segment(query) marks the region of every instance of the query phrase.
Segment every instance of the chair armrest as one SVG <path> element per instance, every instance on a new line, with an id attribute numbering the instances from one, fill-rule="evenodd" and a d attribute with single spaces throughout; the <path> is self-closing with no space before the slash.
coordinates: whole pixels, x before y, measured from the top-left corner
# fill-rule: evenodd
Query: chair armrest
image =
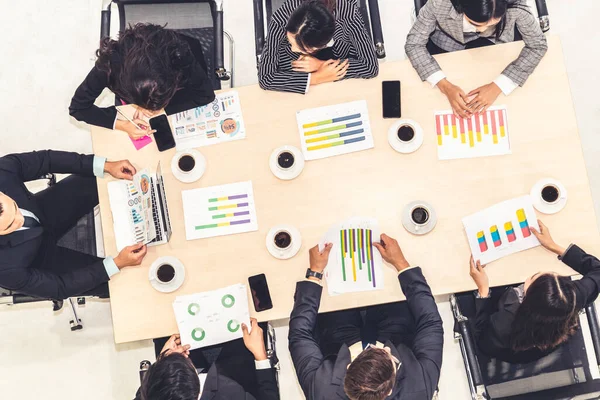
<path id="1" fill-rule="evenodd" d="M 227 75 L 224 66 L 224 51 L 223 14 L 223 10 L 217 9 L 215 13 L 214 22 L 214 40 L 215 60 L 214 64 L 215 72 L 220 80 L 226 80 Z"/>
<path id="2" fill-rule="evenodd" d="M 265 41 L 264 24 L 264 20 L 263 5 L 262 0 L 253 0 L 254 14 L 255 45 L 256 57 L 258 67 L 264 46 Z"/>
<path id="3" fill-rule="evenodd" d="M 414 0 L 415 8 L 415 12 L 416 16 L 418 16 L 421 8 L 424 6 L 427 1 L 428 0 Z"/>
<path id="4" fill-rule="evenodd" d="M 476 354 L 476 348 L 475 341 L 469 327 L 468 320 L 467 319 L 460 321 L 458 321 L 458 325 L 465 351 L 467 359 L 469 363 L 470 368 L 469 369 L 472 376 L 473 382 L 476 387 L 482 385 L 483 385 L 483 380 L 482 375 Z"/>
<path id="5" fill-rule="evenodd" d="M 597 312 L 594 303 L 592 303 L 585 307 L 585 310 L 591 334 L 593 344 L 595 352 L 597 364 L 600 366 L 600 326 L 598 322 Z"/>
<path id="6" fill-rule="evenodd" d="M 144 360 L 140 362 L 139 374 L 140 380 L 140 386 L 143 382 L 143 380 L 146 373 L 150 367 L 151 365 L 150 361 L 146 360 Z"/>
<path id="7" fill-rule="evenodd" d="M 374 44 L 376 49 L 377 58 L 382 59 L 386 57 L 382 27 L 380 13 L 379 9 L 378 0 L 368 0 L 370 19 Z"/>
<path id="8" fill-rule="evenodd" d="M 549 31 L 550 27 L 549 15 L 547 7 L 546 0 L 536 0 L 536 6 L 538 13 L 538 18 L 542 32 L 544 32 L 544 33 Z"/>
<path id="9" fill-rule="evenodd" d="M 101 40 L 110 36 L 111 11 L 110 4 L 109 4 L 107 8 L 107 9 L 101 11 L 101 27 L 100 38 Z"/>

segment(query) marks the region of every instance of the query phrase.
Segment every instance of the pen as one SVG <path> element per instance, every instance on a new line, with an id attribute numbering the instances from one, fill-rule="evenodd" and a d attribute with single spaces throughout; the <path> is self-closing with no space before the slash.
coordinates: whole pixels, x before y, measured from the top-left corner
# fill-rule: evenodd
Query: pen
<path id="1" fill-rule="evenodd" d="M 141 130 L 145 130 L 145 129 L 136 124 L 133 120 L 128 117 L 122 112 L 117 108 L 116 107 L 117 112 L 126 119 L 134 125 L 136 126 L 136 128 Z"/>

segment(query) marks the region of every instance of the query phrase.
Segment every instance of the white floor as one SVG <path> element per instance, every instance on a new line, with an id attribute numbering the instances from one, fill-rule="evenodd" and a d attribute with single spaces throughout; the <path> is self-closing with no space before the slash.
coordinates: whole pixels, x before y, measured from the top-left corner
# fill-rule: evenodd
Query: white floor
<path id="1" fill-rule="evenodd" d="M 94 62 L 94 52 L 98 44 L 101 0 L 39 0 L 35 2 L 3 0 L 0 21 L 5 33 L 0 45 L 2 64 L 0 71 L 0 85 L 2 92 L 0 107 L 3 111 L 3 128 L 0 134 L 0 154 L 48 148 L 90 152 L 91 144 L 88 127 L 72 120 L 66 112 L 71 96 Z M 132 398 L 139 383 L 137 371 L 139 360 L 152 359 L 153 351 L 149 340 L 117 346 L 113 343 L 109 302 L 95 300 L 79 310 L 85 326 L 84 331 L 70 332 L 68 325 L 69 315 L 65 310 L 55 314 L 49 304 L 0 308 L 0 397 L 66 399 L 121 399 Z M 600 104 L 597 100 L 600 84 L 597 78 L 597 68 L 600 58 L 596 45 L 600 36 L 595 26 L 595 16 L 600 14 L 600 2 L 593 0 L 547 0 L 551 16 L 552 33 L 561 35 L 591 185 L 598 216 L 600 209 L 600 138 L 595 129 L 600 125 Z M 236 86 L 256 83 L 251 0 L 225 0 L 225 27 L 236 39 Z M 439 399 L 468 399 L 468 390 L 458 347 L 452 336 L 452 320 L 449 305 L 444 298 L 439 298 L 439 308 L 445 323 L 446 339 Z M 403 44 L 413 18 L 413 0 L 379 0 L 389 61 L 404 59 Z M 302 399 L 287 351 L 287 321 L 277 321 L 278 351 L 282 361 L 281 386 L 282 400 Z"/>

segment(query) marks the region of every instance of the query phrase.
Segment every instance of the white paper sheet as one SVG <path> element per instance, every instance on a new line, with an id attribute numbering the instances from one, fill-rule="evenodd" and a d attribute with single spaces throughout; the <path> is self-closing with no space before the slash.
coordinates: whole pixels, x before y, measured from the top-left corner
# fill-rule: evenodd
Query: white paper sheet
<path id="1" fill-rule="evenodd" d="M 178 151 L 230 141 L 244 139 L 246 135 L 240 100 L 237 90 L 222 93 L 218 93 L 214 101 L 207 105 L 175 114 L 170 117 L 173 126 L 176 145 Z"/>
<path id="2" fill-rule="evenodd" d="M 297 112 L 297 119 L 303 154 L 306 160 L 313 160 L 374 148 L 366 100 L 352 102 L 317 108 L 304 110 Z"/>
<path id="3" fill-rule="evenodd" d="M 443 160 L 503 155 L 511 153 L 508 129 L 507 112 L 507 106 L 491 106 L 485 113 L 474 115 L 467 119 L 456 118 L 451 110 L 439 111 L 435 112 L 435 123 L 438 153 L 438 159 Z"/>
<path id="4" fill-rule="evenodd" d="M 241 283 L 216 290 L 181 296 L 177 296 L 173 303 L 173 307 L 181 339 L 182 345 L 190 344 L 191 349 L 195 349 L 222 343 L 243 337 L 241 324 L 245 323 L 250 329 L 250 319 L 246 287 Z"/>
<path id="5" fill-rule="evenodd" d="M 462 219 L 463 223 L 474 260 L 480 260 L 482 264 L 487 264 L 508 255 L 535 247 L 540 244 L 529 228 L 531 227 L 540 230 L 530 196 L 524 196 L 502 202 Z"/>
<path id="6" fill-rule="evenodd" d="M 326 243 L 333 243 L 328 265 L 325 271 L 325 277 L 327 281 L 329 295 L 336 295 L 346 293 L 368 291 L 382 289 L 384 285 L 382 268 L 383 264 L 382 258 L 379 252 L 371 243 L 379 241 L 380 234 L 377 221 L 371 218 L 355 217 L 334 226 L 325 236 L 320 243 L 322 249 Z"/>
<path id="7" fill-rule="evenodd" d="M 252 181 L 243 182 L 198 189 L 183 191 L 182 195 L 186 234 L 186 239 L 191 240 L 240 233 L 258 230 L 258 225 L 253 194 Z"/>

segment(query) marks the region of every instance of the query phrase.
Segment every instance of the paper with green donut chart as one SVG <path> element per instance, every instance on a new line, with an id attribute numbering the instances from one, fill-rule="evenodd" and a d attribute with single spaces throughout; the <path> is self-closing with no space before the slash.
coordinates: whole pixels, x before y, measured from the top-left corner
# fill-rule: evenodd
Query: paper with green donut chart
<path id="1" fill-rule="evenodd" d="M 246 287 L 243 283 L 211 291 L 181 296 L 177 296 L 173 303 L 173 307 L 181 339 L 183 345 L 189 344 L 191 349 L 195 349 L 222 343 L 243 337 L 241 324 L 245 323 L 250 328 L 250 318 Z"/>

